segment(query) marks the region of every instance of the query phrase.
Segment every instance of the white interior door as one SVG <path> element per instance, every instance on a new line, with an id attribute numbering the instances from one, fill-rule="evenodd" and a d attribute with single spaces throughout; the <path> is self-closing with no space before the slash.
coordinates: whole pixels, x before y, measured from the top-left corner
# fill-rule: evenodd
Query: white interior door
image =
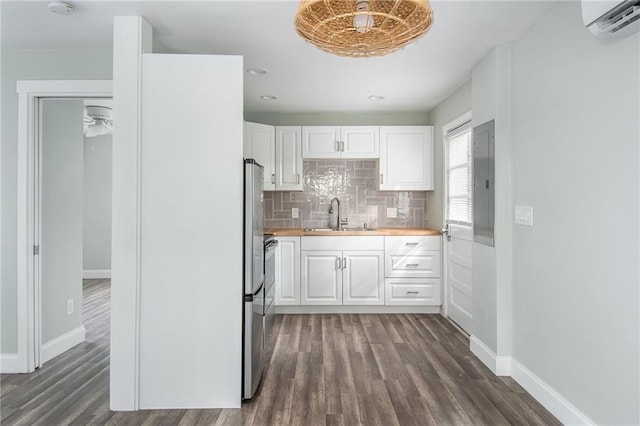
<path id="1" fill-rule="evenodd" d="M 472 218 L 472 137 L 470 121 L 470 114 L 466 114 L 443 128 L 445 152 L 444 166 L 445 194 L 444 200 L 445 212 L 445 233 L 444 244 L 445 260 L 446 312 L 448 317 L 462 328 L 466 333 L 471 334 L 472 330 L 472 243 L 473 239 Z"/>
<path id="2" fill-rule="evenodd" d="M 36 353 L 35 366 L 39 366 L 85 339 L 82 323 L 83 195 L 83 129 L 82 125 L 83 109 L 82 99 L 42 99 L 41 104 L 41 118 L 39 156 L 40 163 L 38 185 L 40 207 L 38 224 L 35 229 L 39 246 L 39 289 L 36 293 L 36 328 Z"/>

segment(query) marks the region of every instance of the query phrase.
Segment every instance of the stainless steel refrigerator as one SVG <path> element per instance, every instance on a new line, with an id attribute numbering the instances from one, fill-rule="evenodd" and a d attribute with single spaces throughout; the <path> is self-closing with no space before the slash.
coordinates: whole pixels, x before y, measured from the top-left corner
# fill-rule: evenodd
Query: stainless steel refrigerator
<path id="1" fill-rule="evenodd" d="M 264 332 L 263 317 L 264 295 L 264 257 L 263 234 L 263 167 L 252 159 L 244 159 L 244 166 L 244 261 L 243 334 L 243 399 L 249 399 L 253 397 L 261 381 L 263 370 L 263 352 Z"/>

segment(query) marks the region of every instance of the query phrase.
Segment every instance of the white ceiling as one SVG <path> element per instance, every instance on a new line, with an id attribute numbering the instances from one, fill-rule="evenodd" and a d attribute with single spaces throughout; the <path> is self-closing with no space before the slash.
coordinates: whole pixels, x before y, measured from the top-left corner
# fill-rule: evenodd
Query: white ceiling
<path id="1" fill-rule="evenodd" d="M 154 28 L 154 36 L 171 52 L 206 54 L 235 54 L 244 56 L 245 68 L 258 67 L 268 70 L 268 74 L 263 76 L 245 75 L 245 111 L 429 111 L 470 78 L 471 69 L 493 46 L 518 39 L 535 23 L 554 6 L 556 2 L 534 1 L 431 1 L 435 19 L 432 29 L 415 44 L 393 54 L 376 58 L 343 58 L 326 53 L 305 42 L 296 34 L 293 24 L 297 4 L 296 0 L 274 1 L 145 1 L 139 2 L 117 1 L 70 1 L 76 8 L 72 16 L 57 15 L 48 11 L 46 1 L 21 1 L 0 2 L 2 47 L 20 49 L 109 48 L 112 44 L 112 16 L 142 14 Z M 259 95 L 276 95 L 277 101 L 262 101 Z M 384 96 L 383 101 L 369 101 L 368 96 L 373 94 Z"/>

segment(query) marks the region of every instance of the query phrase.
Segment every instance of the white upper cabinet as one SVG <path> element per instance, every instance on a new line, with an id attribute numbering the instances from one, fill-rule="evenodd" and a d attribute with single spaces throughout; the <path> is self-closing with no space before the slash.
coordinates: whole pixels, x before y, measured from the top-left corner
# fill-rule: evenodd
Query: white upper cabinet
<path id="1" fill-rule="evenodd" d="M 340 158 L 340 127 L 334 126 L 302 126 L 303 154 L 303 158 Z"/>
<path id="2" fill-rule="evenodd" d="M 380 153 L 379 136 L 379 126 L 351 126 L 347 127 L 343 126 L 341 129 L 341 158 L 356 158 L 360 159 L 371 158 L 379 158 Z"/>
<path id="3" fill-rule="evenodd" d="M 434 183 L 433 126 L 380 126 L 380 190 L 401 191 L 413 191 L 434 190 Z"/>
<path id="4" fill-rule="evenodd" d="M 277 126 L 275 129 L 276 140 L 275 155 L 275 189 L 278 191 L 299 191 L 303 189 L 303 160 L 301 146 L 301 126 Z"/>
<path id="5" fill-rule="evenodd" d="M 320 158 L 324 159 L 337 158 L 379 158 L 379 127 L 375 126 L 302 126 L 303 158 Z"/>
<path id="6" fill-rule="evenodd" d="M 275 190 L 275 135 L 273 126 L 249 122 L 244 122 L 244 158 L 254 158 L 258 163 L 264 167 L 264 190 Z"/>

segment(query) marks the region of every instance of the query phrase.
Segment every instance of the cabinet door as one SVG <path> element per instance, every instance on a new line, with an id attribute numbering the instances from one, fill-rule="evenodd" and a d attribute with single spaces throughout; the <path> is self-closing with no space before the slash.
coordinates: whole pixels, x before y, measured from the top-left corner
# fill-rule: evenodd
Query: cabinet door
<path id="1" fill-rule="evenodd" d="M 383 251 L 344 251 L 342 260 L 343 292 L 343 305 L 384 305 L 384 284 Z"/>
<path id="2" fill-rule="evenodd" d="M 275 141 L 274 126 L 248 122 L 244 122 L 244 154 L 245 158 L 253 158 L 264 167 L 264 190 L 275 190 Z"/>
<path id="3" fill-rule="evenodd" d="M 275 255 L 276 268 L 275 281 L 275 305 L 300 305 L 300 237 L 277 237 L 278 243 Z"/>
<path id="4" fill-rule="evenodd" d="M 433 155 L 433 126 L 381 126 L 380 131 L 380 190 L 404 191 L 409 190 L 434 190 Z"/>
<path id="5" fill-rule="evenodd" d="M 357 158 L 361 159 L 368 158 L 379 158 L 379 127 L 375 126 L 342 126 L 341 131 L 340 146 L 342 158 Z"/>
<path id="6" fill-rule="evenodd" d="M 341 269 L 342 251 L 302 251 L 301 274 L 301 305 L 342 305 L 342 271 Z"/>
<path id="7" fill-rule="evenodd" d="M 298 126 L 279 126 L 275 128 L 276 136 L 276 157 L 275 162 L 276 166 L 275 179 L 275 189 L 279 191 L 295 191 L 303 189 L 302 174 L 302 169 L 303 165 L 301 147 L 301 128 Z"/>
<path id="8" fill-rule="evenodd" d="M 302 126 L 303 158 L 340 158 L 340 127 L 332 126 Z"/>

